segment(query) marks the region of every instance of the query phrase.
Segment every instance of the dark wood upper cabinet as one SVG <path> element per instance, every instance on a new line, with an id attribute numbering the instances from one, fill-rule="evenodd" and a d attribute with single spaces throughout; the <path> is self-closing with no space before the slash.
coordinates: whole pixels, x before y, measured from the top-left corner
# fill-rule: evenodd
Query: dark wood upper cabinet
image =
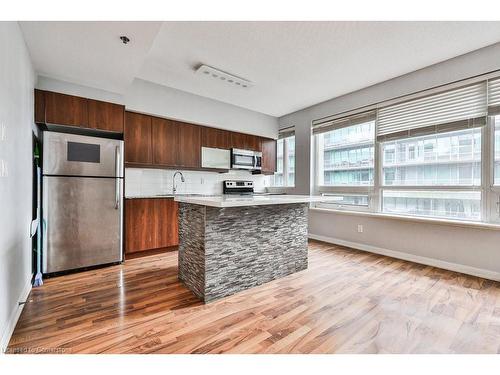
<path id="1" fill-rule="evenodd" d="M 246 138 L 247 140 L 246 134 L 241 133 L 231 132 L 231 148 L 244 149 L 248 148 L 247 147 L 247 143 Z"/>
<path id="2" fill-rule="evenodd" d="M 48 124 L 52 124 L 82 127 L 88 127 L 88 114 L 87 99 L 81 97 L 45 91 L 44 95 L 45 107 L 45 122 Z"/>
<path id="3" fill-rule="evenodd" d="M 234 148 L 249 150 L 258 151 L 262 151 L 261 139 L 260 137 L 243 133 L 231 132 L 231 147 Z"/>
<path id="4" fill-rule="evenodd" d="M 201 131 L 202 135 L 201 146 L 203 147 L 207 147 L 225 149 L 231 149 L 231 132 L 224 130 L 214 128 L 206 127 L 202 127 Z"/>
<path id="5" fill-rule="evenodd" d="M 123 133 L 124 125 L 124 113 L 125 107 L 122 105 L 111 103 L 90 99 L 88 99 L 88 116 L 89 128 L 122 133 Z"/>
<path id="6" fill-rule="evenodd" d="M 35 122 L 39 124 L 58 125 L 100 130 L 109 131 L 117 133 L 123 133 L 124 127 L 124 115 L 125 107 L 122 105 L 64 94 L 34 89 L 35 103 Z"/>
<path id="7" fill-rule="evenodd" d="M 275 139 L 261 138 L 262 150 L 262 174 L 273 174 L 276 170 L 277 143 Z"/>
<path id="8" fill-rule="evenodd" d="M 176 121 L 153 117 L 152 120 L 152 136 L 153 158 L 153 164 L 172 167 L 200 168 L 201 142 L 201 127 L 196 125 Z"/>
<path id="9" fill-rule="evenodd" d="M 262 138 L 258 136 L 252 135 L 248 135 L 248 149 L 261 152 L 262 150 Z"/>
<path id="10" fill-rule="evenodd" d="M 181 167 L 196 168 L 201 168 L 201 127 L 196 125 L 179 122 L 175 122 L 179 129 L 178 156 L 177 165 Z"/>
<path id="11" fill-rule="evenodd" d="M 45 117 L 45 92 L 41 90 L 35 89 L 34 92 L 34 103 L 35 107 L 34 112 L 35 123 L 39 123 L 43 124 L 46 122 Z"/>
<path id="12" fill-rule="evenodd" d="M 165 119 L 153 117 L 152 122 L 153 163 L 156 164 L 168 166 L 176 166 L 178 157 L 179 133 L 179 127 L 173 121 Z"/>
<path id="13" fill-rule="evenodd" d="M 146 115 L 130 112 L 126 112 L 125 115 L 124 142 L 125 140 L 125 162 L 144 164 L 153 164 L 152 149 L 152 132 L 151 117 Z"/>

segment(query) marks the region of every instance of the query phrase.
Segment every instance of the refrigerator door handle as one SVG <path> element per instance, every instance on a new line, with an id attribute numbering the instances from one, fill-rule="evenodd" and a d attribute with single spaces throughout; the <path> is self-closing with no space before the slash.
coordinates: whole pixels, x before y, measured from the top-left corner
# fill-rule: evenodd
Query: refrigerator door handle
<path id="1" fill-rule="evenodd" d="M 119 146 L 116 146 L 115 151 L 115 209 L 119 209 L 120 197 L 120 178 L 119 180 L 120 172 L 120 159 L 121 155 L 120 154 L 120 150 Z"/>

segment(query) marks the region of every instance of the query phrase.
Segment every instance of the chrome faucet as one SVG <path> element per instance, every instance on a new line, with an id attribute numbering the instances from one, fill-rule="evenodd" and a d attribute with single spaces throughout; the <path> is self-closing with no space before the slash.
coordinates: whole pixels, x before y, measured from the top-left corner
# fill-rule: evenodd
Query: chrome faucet
<path id="1" fill-rule="evenodd" d="M 175 178 L 179 173 L 181 177 L 181 182 L 185 182 L 185 179 L 182 173 L 183 172 L 177 171 L 173 174 L 173 179 L 172 183 L 173 187 L 173 195 L 177 194 L 176 193 L 176 191 Z"/>

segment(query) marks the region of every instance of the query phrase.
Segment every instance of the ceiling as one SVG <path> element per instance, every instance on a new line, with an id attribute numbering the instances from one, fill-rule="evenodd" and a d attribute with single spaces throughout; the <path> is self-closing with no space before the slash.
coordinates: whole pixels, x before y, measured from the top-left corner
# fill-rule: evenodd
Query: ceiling
<path id="1" fill-rule="evenodd" d="M 500 41 L 500 22 L 350 22 L 20 22 L 35 68 L 39 74 L 101 89 L 121 93 L 137 78 L 196 94 L 274 116 L 281 116 L 309 106 L 419 69 Z M 254 82 L 252 87 L 245 89 L 197 74 L 194 70 L 202 63 Z M 119 39 L 119 35 L 127 35 L 132 41 L 124 46 Z"/>

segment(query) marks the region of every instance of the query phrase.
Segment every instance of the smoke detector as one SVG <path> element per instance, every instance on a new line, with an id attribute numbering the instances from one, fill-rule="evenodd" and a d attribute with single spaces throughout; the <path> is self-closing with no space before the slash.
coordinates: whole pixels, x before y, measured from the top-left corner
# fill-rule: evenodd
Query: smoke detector
<path id="1" fill-rule="evenodd" d="M 248 88 L 253 86 L 253 83 L 250 81 L 223 71 L 212 67 L 207 65 L 200 65 L 196 70 L 196 74 L 205 77 L 230 85 L 234 87 Z"/>

